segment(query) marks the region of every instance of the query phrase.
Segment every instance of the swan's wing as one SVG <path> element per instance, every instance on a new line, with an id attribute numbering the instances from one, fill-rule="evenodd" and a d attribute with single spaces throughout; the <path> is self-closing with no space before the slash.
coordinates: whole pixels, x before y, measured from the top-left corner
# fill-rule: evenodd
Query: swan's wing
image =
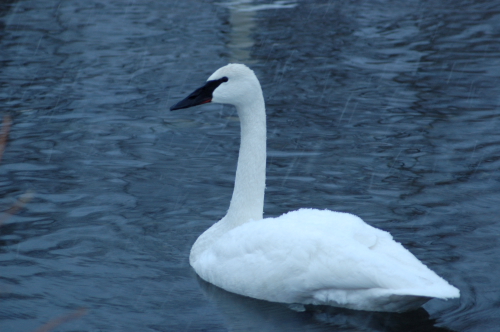
<path id="1" fill-rule="evenodd" d="M 343 213 L 313 210 L 299 210 L 280 217 L 251 222 L 238 227 L 225 234 L 200 256 L 193 267 L 203 279 L 229 291 L 257 298 L 281 302 L 305 302 L 316 293 L 328 290 L 392 289 L 417 289 L 432 285 L 436 280 L 443 281 L 392 238 L 390 234 L 367 225 L 358 217 Z"/>

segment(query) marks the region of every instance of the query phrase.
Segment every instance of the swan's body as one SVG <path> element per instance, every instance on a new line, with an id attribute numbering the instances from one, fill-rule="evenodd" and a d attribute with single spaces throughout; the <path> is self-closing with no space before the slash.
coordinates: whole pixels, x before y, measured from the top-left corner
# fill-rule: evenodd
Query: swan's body
<path id="1" fill-rule="evenodd" d="M 354 215 L 326 210 L 303 209 L 285 214 L 277 218 L 263 218 L 266 153 L 266 125 L 264 100 L 259 82 L 253 72 L 244 65 L 231 64 L 217 70 L 209 79 L 207 84 L 176 105 L 172 109 L 186 108 L 208 102 L 217 102 L 235 105 L 241 122 L 241 143 L 234 190 L 227 215 L 203 233 L 193 245 L 190 256 L 190 263 L 201 278 L 228 291 L 255 298 L 276 302 L 327 305 L 363 310 L 400 312 L 415 309 L 433 297 L 445 299 L 459 297 L 459 291 L 429 269 L 386 232 L 370 226 Z"/>

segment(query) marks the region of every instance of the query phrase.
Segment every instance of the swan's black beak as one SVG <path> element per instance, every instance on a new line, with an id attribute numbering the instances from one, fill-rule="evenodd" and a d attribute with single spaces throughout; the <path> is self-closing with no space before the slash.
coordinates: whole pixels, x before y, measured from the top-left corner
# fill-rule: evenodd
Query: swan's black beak
<path id="1" fill-rule="evenodd" d="M 229 80 L 225 77 L 222 78 L 217 80 L 206 81 L 208 82 L 205 85 L 197 89 L 184 99 L 174 105 L 169 109 L 172 111 L 187 108 L 207 103 L 211 102 L 213 97 L 213 91 L 221 84 Z"/>

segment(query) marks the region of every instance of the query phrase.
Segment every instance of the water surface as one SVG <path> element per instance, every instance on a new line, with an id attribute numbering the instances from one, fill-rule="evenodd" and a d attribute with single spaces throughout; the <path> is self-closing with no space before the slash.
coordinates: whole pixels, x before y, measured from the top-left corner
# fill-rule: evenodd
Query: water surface
<path id="1" fill-rule="evenodd" d="M 13 117 L 10 140 L 0 166 L 0 204 L 5 211 L 26 190 L 35 194 L 24 210 L 6 221 L 0 228 L 0 324 L 4 331 L 32 331 L 53 319 L 84 307 L 88 314 L 59 327 L 64 331 L 396 331 L 494 331 L 500 324 L 499 286 L 500 224 L 499 145 L 500 7 L 496 2 L 464 1 L 251 1 L 5 1 L 0 7 L 1 112 Z M 324 308 L 299 313 L 284 305 L 253 300 L 227 293 L 198 280 L 188 263 L 189 248 L 199 234 L 224 215 L 230 201 L 239 144 L 239 123 L 233 107 L 211 105 L 170 113 L 167 108 L 199 86 L 215 70 L 231 60 L 250 64 L 262 82 L 267 105 L 269 154 L 265 216 L 274 216 L 302 207 L 324 208 L 355 213 L 371 224 L 388 231 L 431 268 L 461 290 L 461 299 L 449 301 L 431 300 L 421 310 L 403 315 L 370 313 Z"/>

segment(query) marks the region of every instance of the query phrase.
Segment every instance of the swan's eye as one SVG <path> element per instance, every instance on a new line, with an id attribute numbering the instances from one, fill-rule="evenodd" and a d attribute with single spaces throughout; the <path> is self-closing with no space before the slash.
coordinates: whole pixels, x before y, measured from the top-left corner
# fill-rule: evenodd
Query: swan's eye
<path id="1" fill-rule="evenodd" d="M 220 80 L 223 82 L 228 82 L 228 78 L 226 77 L 222 77 Z"/>

